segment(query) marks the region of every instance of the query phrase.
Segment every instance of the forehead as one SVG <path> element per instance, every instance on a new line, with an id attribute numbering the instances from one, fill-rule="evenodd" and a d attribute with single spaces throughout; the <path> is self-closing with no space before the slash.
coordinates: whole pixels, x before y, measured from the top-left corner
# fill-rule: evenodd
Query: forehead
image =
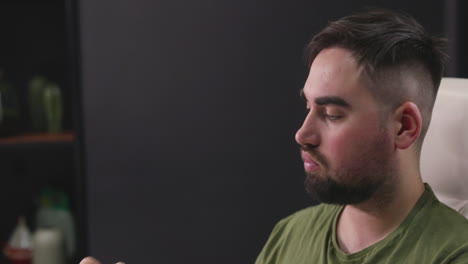
<path id="1" fill-rule="evenodd" d="M 338 96 L 350 101 L 359 101 L 371 99 L 368 87 L 367 79 L 365 76 L 363 67 L 359 66 L 356 61 L 351 52 L 342 48 L 335 47 L 322 50 L 316 57 L 312 63 L 308 77 L 304 87 L 303 93 L 308 100 L 323 96 Z"/>

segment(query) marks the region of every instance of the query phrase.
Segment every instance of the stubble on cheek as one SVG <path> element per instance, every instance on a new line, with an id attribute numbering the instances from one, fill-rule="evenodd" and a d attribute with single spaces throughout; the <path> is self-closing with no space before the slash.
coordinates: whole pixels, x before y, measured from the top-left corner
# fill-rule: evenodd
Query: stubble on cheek
<path id="1" fill-rule="evenodd" d="M 359 127 L 359 129 L 344 131 L 341 136 L 337 136 L 335 140 L 329 143 L 329 152 L 325 153 L 328 161 L 328 167 L 322 172 L 337 182 L 344 184 L 358 184 L 363 180 L 362 177 L 368 177 L 371 172 L 378 173 L 380 166 L 385 164 L 389 157 L 391 149 L 389 145 L 389 136 L 385 130 L 381 127 L 370 126 L 372 127 Z M 372 124 L 377 124 L 378 121 L 371 120 Z"/>

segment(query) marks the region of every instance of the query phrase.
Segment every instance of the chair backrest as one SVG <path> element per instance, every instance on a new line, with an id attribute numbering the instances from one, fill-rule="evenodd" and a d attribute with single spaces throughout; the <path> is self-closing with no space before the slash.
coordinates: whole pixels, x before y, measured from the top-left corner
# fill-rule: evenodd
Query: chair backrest
<path id="1" fill-rule="evenodd" d="M 421 157 L 421 169 L 422 177 L 425 182 L 429 183 L 439 200 L 456 210 L 468 218 L 468 79 L 452 78 L 443 78 L 439 90 L 435 104 L 430 126 L 423 145 Z"/>

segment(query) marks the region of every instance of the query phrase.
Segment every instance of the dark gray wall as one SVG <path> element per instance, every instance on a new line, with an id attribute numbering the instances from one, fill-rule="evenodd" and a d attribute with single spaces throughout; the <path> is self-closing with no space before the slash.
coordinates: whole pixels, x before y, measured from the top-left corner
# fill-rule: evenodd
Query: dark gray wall
<path id="1" fill-rule="evenodd" d="M 411 12 L 434 32 L 441 33 L 443 29 L 443 2 L 424 2 L 424 9 L 412 1 L 392 1 L 391 5 L 382 1 L 294 1 L 248 0 L 228 1 L 210 0 L 190 1 L 110 0 L 106 1 L 82 0 L 80 4 L 82 84 L 85 152 L 88 195 L 89 253 L 101 258 L 105 264 L 120 260 L 132 263 L 253 263 L 275 222 L 298 209 L 312 204 L 302 189 L 303 173 L 294 136 L 304 112 L 298 93 L 306 76 L 302 53 L 306 41 L 330 20 L 335 19 L 367 4 L 400 8 Z"/>
<path id="2" fill-rule="evenodd" d="M 451 54 L 450 66 L 452 66 L 451 72 L 449 72 L 450 76 L 468 78 L 468 52 L 466 48 L 468 45 L 468 37 L 466 33 L 466 29 L 468 26 L 468 17 L 466 16 L 466 12 L 468 9 L 468 2 L 460 0 L 448 0 L 446 5 L 450 8 L 447 13 L 448 20 L 446 24 L 448 25 L 447 30 L 452 34 L 449 34 L 450 40 L 452 40 L 451 51 L 450 56 Z"/>

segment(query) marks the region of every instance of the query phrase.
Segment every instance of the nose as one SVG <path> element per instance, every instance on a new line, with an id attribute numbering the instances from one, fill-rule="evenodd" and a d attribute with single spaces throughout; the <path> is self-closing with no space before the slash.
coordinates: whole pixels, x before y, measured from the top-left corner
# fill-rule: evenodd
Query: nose
<path id="1" fill-rule="evenodd" d="M 317 121 L 314 117 L 312 111 L 310 111 L 304 120 L 302 125 L 296 133 L 295 138 L 296 142 L 300 145 L 304 146 L 306 145 L 310 145 L 316 147 L 320 145 L 320 136 Z"/>

